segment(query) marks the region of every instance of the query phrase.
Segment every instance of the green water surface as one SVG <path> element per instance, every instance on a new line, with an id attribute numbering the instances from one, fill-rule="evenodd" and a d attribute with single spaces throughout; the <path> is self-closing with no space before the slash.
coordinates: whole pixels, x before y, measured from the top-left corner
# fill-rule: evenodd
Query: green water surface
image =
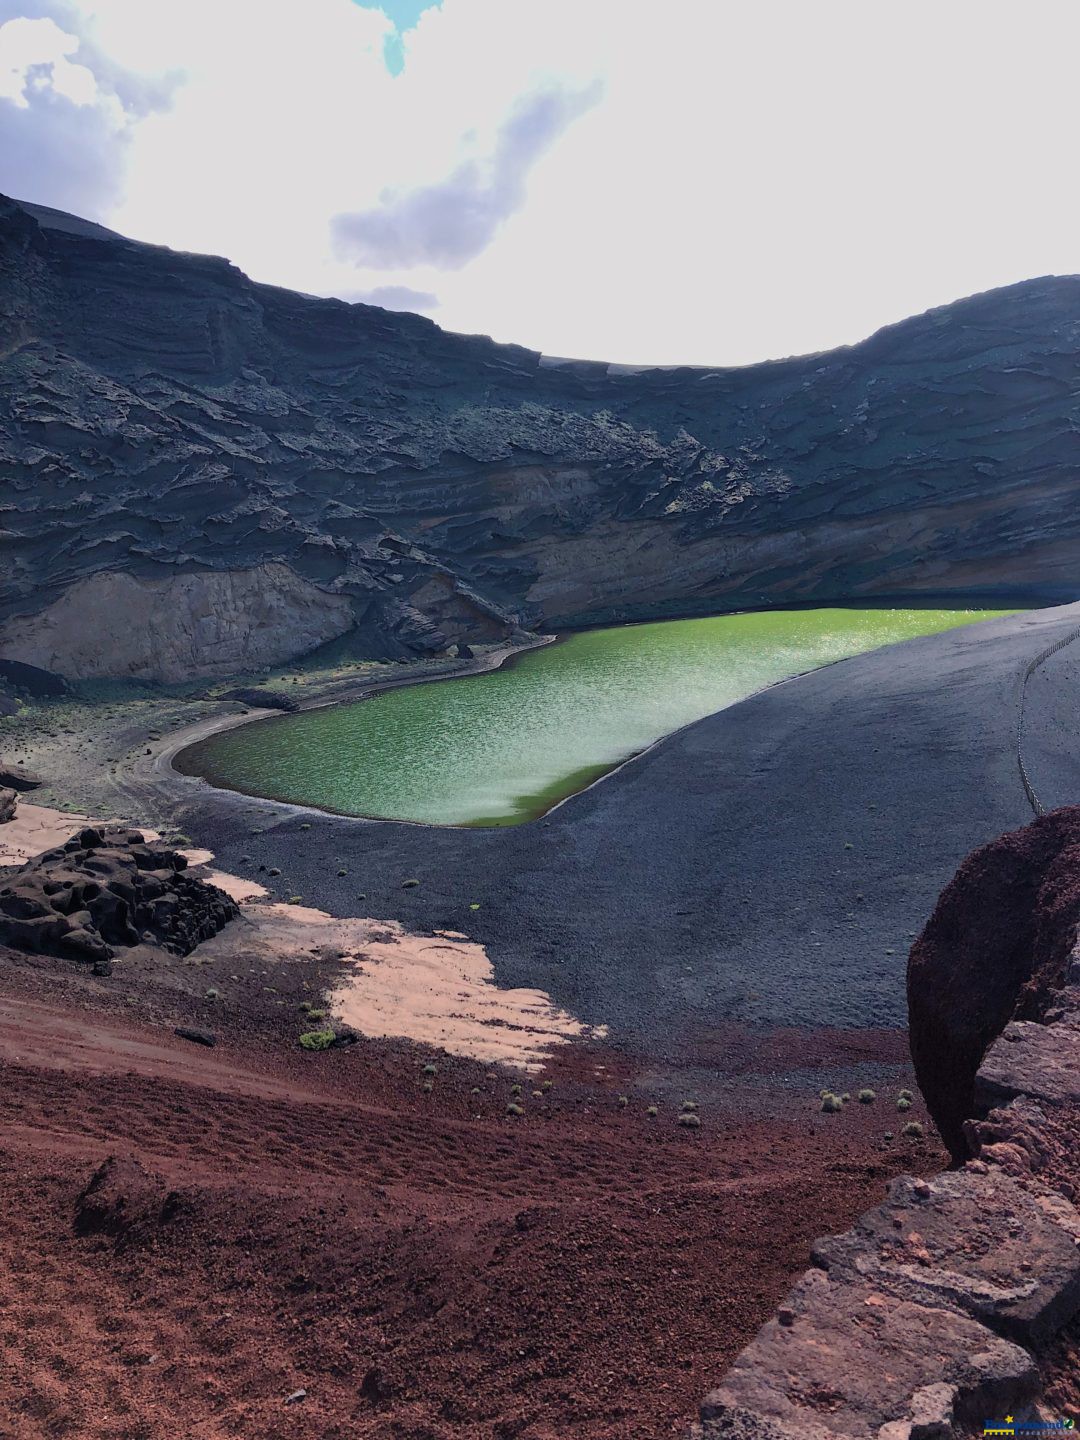
<path id="1" fill-rule="evenodd" d="M 358 702 L 257 722 L 213 736 L 183 752 L 179 768 L 229 788 L 360 816 L 403 819 L 449 825 L 513 825 L 534 817 L 666 734 L 786 677 L 890 643 L 1005 614 L 1010 611 L 919 609 L 826 609 L 751 613 L 651 623 L 583 632 L 521 655 L 498 671 L 390 690 Z"/>

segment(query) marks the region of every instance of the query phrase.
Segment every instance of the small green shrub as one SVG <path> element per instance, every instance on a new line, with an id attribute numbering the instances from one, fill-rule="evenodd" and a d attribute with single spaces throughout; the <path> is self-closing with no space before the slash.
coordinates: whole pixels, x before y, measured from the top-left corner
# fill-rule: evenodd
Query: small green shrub
<path id="1" fill-rule="evenodd" d="M 838 1113 L 843 1107 L 840 1097 L 828 1091 L 821 1099 L 821 1111 L 825 1113 Z"/>
<path id="2" fill-rule="evenodd" d="M 522 1116 L 525 1112 L 523 1106 L 515 1102 L 510 1102 L 506 1108 L 506 1114 L 513 1116 Z"/>
<path id="3" fill-rule="evenodd" d="M 617 1101 L 620 1108 L 624 1108 L 629 1104 L 627 1095 L 619 1095 Z"/>
<path id="4" fill-rule="evenodd" d="M 468 908 L 472 911 L 478 911 L 481 907 L 479 903 L 471 903 Z"/>
<path id="5" fill-rule="evenodd" d="M 433 1089 L 433 1081 L 427 1080 L 422 1084 L 421 1088 L 424 1093 L 431 1093 Z"/>
<path id="6" fill-rule="evenodd" d="M 480 1087 L 472 1087 L 471 1092 L 469 1092 L 473 1095 L 477 1095 L 481 1094 Z"/>
<path id="7" fill-rule="evenodd" d="M 550 1091 L 553 1087 L 553 1081 L 546 1079 L 542 1083 L 541 1088 L 545 1093 Z"/>
<path id="8" fill-rule="evenodd" d="M 311 1051 L 321 1051 L 329 1047 L 335 1039 L 335 1032 L 331 1029 L 324 1029 L 305 1032 L 299 1036 L 299 1042 L 302 1048 Z"/>
<path id="9" fill-rule="evenodd" d="M 911 1100 L 902 1096 L 897 1100 L 896 1109 L 900 1112 L 905 1112 L 911 1108 Z"/>
<path id="10" fill-rule="evenodd" d="M 303 897 L 299 895 L 295 895 L 288 897 L 288 904 L 293 905 L 299 905 L 302 903 Z"/>
<path id="11" fill-rule="evenodd" d="M 859 1091 L 857 1097 L 859 1102 L 863 1104 L 872 1104 L 876 1099 L 876 1092 L 868 1088 L 864 1088 Z"/>
<path id="12" fill-rule="evenodd" d="M 434 1063 L 428 1062 L 422 1068 L 422 1074 L 426 1076 L 435 1076 L 437 1073 L 437 1067 Z"/>
<path id="13" fill-rule="evenodd" d="M 903 1135 L 910 1138 L 923 1138 L 925 1131 L 921 1123 L 912 1121 L 904 1125 L 902 1132 Z"/>
<path id="14" fill-rule="evenodd" d="M 678 1117 L 678 1124 L 683 1127 L 688 1128 L 699 1128 L 701 1123 L 700 1118 L 695 1114 L 691 1112 L 683 1112 Z"/>
<path id="15" fill-rule="evenodd" d="M 695 1100 L 684 1100 L 681 1106 L 681 1110 L 685 1113 L 697 1112 L 698 1104 Z"/>
<path id="16" fill-rule="evenodd" d="M 309 830 L 313 827 L 310 822 L 303 822 L 298 828 L 301 830 Z"/>
<path id="17" fill-rule="evenodd" d="M 327 1012 L 323 1009 L 309 1007 L 307 1014 L 309 1019 L 313 1021 L 317 1021 L 325 1019 Z"/>
<path id="18" fill-rule="evenodd" d="M 337 873 L 339 878 L 346 877 L 348 873 L 347 869 L 343 868 L 339 868 Z"/>
<path id="19" fill-rule="evenodd" d="M 523 1092 L 522 1084 L 516 1083 L 510 1086 L 510 1092 L 512 1096 L 520 1096 Z"/>
<path id="20" fill-rule="evenodd" d="M 212 1001 L 216 1001 L 220 996 L 220 991 L 214 987 L 209 987 L 205 993 L 205 999 Z"/>
<path id="21" fill-rule="evenodd" d="M 912 1090 L 904 1088 L 899 1091 L 899 1099 L 903 1100 L 912 1101 L 914 1097 Z"/>
<path id="22" fill-rule="evenodd" d="M 405 889 L 418 887 L 420 885 L 420 881 L 415 878 L 409 878 L 402 882 L 401 888 Z"/>
<path id="23" fill-rule="evenodd" d="M 648 1117 L 655 1118 L 658 1114 L 658 1106 L 654 1104 L 647 1107 L 646 1113 Z"/>

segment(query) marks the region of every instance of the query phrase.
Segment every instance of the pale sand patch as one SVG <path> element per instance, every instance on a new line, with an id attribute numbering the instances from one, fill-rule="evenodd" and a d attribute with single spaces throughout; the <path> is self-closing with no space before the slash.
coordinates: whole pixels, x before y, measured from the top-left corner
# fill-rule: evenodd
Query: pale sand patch
<path id="1" fill-rule="evenodd" d="M 203 870 L 195 877 L 219 888 L 240 904 L 261 899 L 269 895 L 267 889 L 256 881 L 211 868 Z"/>
<path id="2" fill-rule="evenodd" d="M 62 844 L 91 822 L 88 817 L 26 803 L 20 800 L 13 819 L 0 826 L 0 865 L 20 865 L 38 854 Z"/>
<path id="3" fill-rule="evenodd" d="M 178 850 L 188 861 L 189 867 L 198 867 L 207 865 L 214 860 L 214 852 L 206 849 L 189 849 Z"/>
<path id="4" fill-rule="evenodd" d="M 19 801 L 14 818 L 0 826 L 0 865 L 20 865 L 44 851 L 60 846 L 86 826 L 126 825 L 126 822 L 114 820 L 107 821 Z M 132 830 L 137 830 L 148 841 L 158 840 L 159 835 L 157 831 L 140 826 L 127 826 Z"/>
<path id="5" fill-rule="evenodd" d="M 455 932 L 437 932 L 435 936 L 415 935 L 396 922 L 357 917 L 340 919 L 309 907 L 259 902 L 242 908 L 247 925 L 229 927 L 199 947 L 200 955 L 224 961 L 236 954 L 256 950 L 265 958 L 286 961 L 301 952 L 323 951 L 350 964 L 352 973 L 328 999 L 334 1018 L 372 1038 L 403 1038 L 437 1047 L 455 1055 L 532 1070 L 539 1069 L 555 1046 L 580 1038 L 605 1038 L 607 1027 L 589 1027 L 555 1005 L 546 993 L 535 989 L 502 989 L 495 984 L 492 965 L 482 946 Z"/>

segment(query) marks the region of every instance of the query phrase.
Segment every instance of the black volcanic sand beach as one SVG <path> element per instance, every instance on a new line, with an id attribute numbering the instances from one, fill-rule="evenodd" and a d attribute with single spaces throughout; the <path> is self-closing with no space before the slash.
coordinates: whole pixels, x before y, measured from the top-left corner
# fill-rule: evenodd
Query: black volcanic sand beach
<path id="1" fill-rule="evenodd" d="M 396 918 L 413 929 L 458 929 L 486 945 L 500 984 L 540 987 L 587 1022 L 610 1025 L 614 1038 L 656 1058 L 676 1059 L 704 1030 L 726 1022 L 773 1027 L 894 1028 L 905 1024 L 904 974 L 907 951 L 947 880 L 970 849 L 1032 817 L 1016 766 L 1016 723 L 1023 670 L 1041 649 L 1080 625 L 1080 603 L 988 622 L 848 660 L 774 687 L 689 727 L 538 820 L 511 829 L 459 830 L 338 818 L 222 792 L 171 774 L 158 779 L 179 801 L 180 822 L 197 844 L 212 848 L 223 868 L 256 875 L 280 898 L 295 896 L 334 913 Z M 1080 772 L 1070 754 L 1073 732 L 1063 721 L 1075 696 L 1076 659 L 1067 648 L 1030 685 L 1029 722 L 1037 781 L 1057 805 L 1080 795 Z M 260 865 L 283 872 L 269 881 Z"/>

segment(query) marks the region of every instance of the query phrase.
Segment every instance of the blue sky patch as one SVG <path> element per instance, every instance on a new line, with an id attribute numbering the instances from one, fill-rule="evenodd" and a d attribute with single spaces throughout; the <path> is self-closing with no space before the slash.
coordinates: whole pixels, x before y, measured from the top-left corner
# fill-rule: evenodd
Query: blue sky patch
<path id="1" fill-rule="evenodd" d="M 363 8 L 380 9 L 395 26 L 395 31 L 384 41 L 384 59 L 388 70 L 394 75 L 400 74 L 404 66 L 404 54 L 403 35 L 416 24 L 423 12 L 431 8 L 438 8 L 442 0 L 356 0 Z"/>

